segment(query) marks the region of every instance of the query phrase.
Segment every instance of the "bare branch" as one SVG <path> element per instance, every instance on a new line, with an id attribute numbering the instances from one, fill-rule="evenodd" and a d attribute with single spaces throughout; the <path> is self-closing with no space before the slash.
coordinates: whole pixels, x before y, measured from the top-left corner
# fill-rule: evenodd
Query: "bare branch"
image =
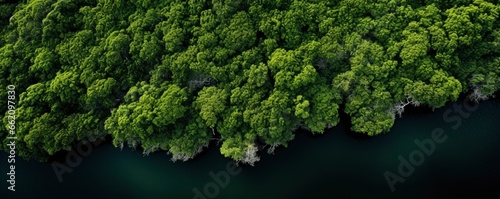
<path id="1" fill-rule="evenodd" d="M 205 86 L 211 85 L 213 83 L 213 79 L 210 75 L 206 74 L 198 74 L 196 75 L 195 75 L 193 79 L 192 79 L 188 82 L 190 90 L 191 89 L 197 89 L 201 88 Z"/>
<path id="2" fill-rule="evenodd" d="M 249 145 L 244 155 L 238 162 L 240 162 L 254 166 L 254 163 L 260 160 L 260 158 L 257 154 L 258 149 L 256 145 L 254 144 L 250 144 L 252 145 Z"/>
<path id="3" fill-rule="evenodd" d="M 416 107 L 420 105 L 420 102 L 414 99 L 415 98 L 411 95 L 408 95 L 406 101 L 406 102 L 401 101 L 395 104 L 392 110 L 393 113 L 399 115 L 399 117 L 402 117 L 402 113 L 404 112 L 404 108 L 408 105 L 412 105 Z"/>
<path id="4" fill-rule="evenodd" d="M 268 149 L 268 151 L 267 149 L 268 154 L 274 154 L 274 152 L 275 148 L 279 146 L 281 144 L 279 143 L 273 143 Z"/>
<path id="5" fill-rule="evenodd" d="M 490 95 L 484 94 L 482 93 L 482 89 L 480 85 L 473 84 L 473 92 L 469 95 L 467 97 L 472 100 L 476 102 L 477 103 L 479 103 L 479 101 L 483 101 L 486 100 L 490 98 Z M 493 95 L 492 97 L 494 97 Z"/>

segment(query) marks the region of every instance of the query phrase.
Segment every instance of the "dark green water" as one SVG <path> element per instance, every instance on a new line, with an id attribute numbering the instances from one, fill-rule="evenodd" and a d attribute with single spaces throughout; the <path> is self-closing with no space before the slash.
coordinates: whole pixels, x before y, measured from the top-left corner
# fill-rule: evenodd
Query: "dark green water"
<path id="1" fill-rule="evenodd" d="M 278 148 L 273 156 L 262 153 L 261 160 L 255 167 L 243 166 L 240 173 L 230 177 L 227 187 L 220 188 L 216 198 L 238 199 L 263 198 L 279 199 L 284 198 L 406 198 L 473 197 L 478 193 L 493 192 L 500 183 L 500 120 L 500 99 L 495 99 L 483 102 L 466 119 L 453 112 L 447 117 L 454 119 L 461 118 L 461 125 L 456 124 L 456 120 L 447 123 L 443 117 L 446 111 L 454 109 L 453 105 L 463 105 L 463 99 L 433 112 L 424 108 L 407 110 L 403 117 L 397 120 L 391 132 L 370 139 L 350 133 L 347 124 L 342 124 L 319 136 L 312 136 L 300 131 L 296 133 L 296 139 L 290 143 L 288 148 Z M 105 142 L 94 148 L 89 156 L 84 157 L 80 165 L 74 168 L 72 173 L 63 174 L 63 182 L 59 182 L 50 164 L 17 160 L 16 169 L 16 193 L 7 191 L 6 177 L 7 169 L 6 152 L 1 153 L 1 198 L 190 198 L 195 198 L 194 188 L 202 191 L 205 185 L 214 181 L 208 173 L 224 171 L 229 160 L 221 156 L 216 148 L 211 147 L 195 159 L 187 162 L 172 163 L 163 151 L 143 158 L 141 152 L 128 149 L 121 151 Z M 387 170 L 398 175 L 399 155 L 408 160 L 410 153 L 419 149 L 414 142 L 415 139 L 422 140 L 431 138 L 432 131 L 437 128 L 441 128 L 447 137 L 446 141 L 435 146 L 434 153 L 424 159 L 421 165 L 414 168 L 414 172 L 406 178 L 404 182 L 395 184 L 395 192 L 391 192 L 384 175 Z M 64 154 L 54 159 L 64 164 Z M 451 129 L 455 124 L 456 130 Z"/>

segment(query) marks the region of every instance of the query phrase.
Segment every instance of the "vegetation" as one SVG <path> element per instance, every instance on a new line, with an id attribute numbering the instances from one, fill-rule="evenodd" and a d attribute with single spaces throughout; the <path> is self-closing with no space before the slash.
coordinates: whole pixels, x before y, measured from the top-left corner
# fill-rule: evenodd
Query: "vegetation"
<path id="1" fill-rule="evenodd" d="M 171 153 L 174 160 L 189 160 L 215 139 L 221 142 L 220 151 L 225 157 L 251 164 L 259 160 L 257 140 L 263 140 L 271 153 L 275 147 L 284 146 L 293 139 L 295 129 L 304 128 L 314 133 L 322 133 L 339 122 L 339 112 L 343 111 L 351 117 L 353 131 L 373 136 L 390 130 L 397 115 L 401 115 L 406 105 L 440 107 L 451 101 L 456 101 L 460 93 L 470 93 L 473 100 L 484 100 L 500 89 L 500 0 L 417 1 L 413 0 L 342 0 L 338 1 L 318 0 L 310 1 L 286 0 L 274 1 L 224 0 L 203 1 L 145 0 L 30 0 L 18 2 L 0 0 L 0 83 L 3 89 L 10 84 L 16 85 L 16 126 L 18 155 L 43 160 L 58 151 L 71 148 L 76 142 L 111 135 L 115 146 L 142 147 L 145 155 L 162 149 Z M 0 131 L 0 139 L 6 141 L 7 129 Z M 0 97 L 5 100 L 8 94 L 5 90 Z M 1 106 L 0 112 L 6 113 L 7 106 Z M 7 127 L 7 118 L 2 123 Z"/>

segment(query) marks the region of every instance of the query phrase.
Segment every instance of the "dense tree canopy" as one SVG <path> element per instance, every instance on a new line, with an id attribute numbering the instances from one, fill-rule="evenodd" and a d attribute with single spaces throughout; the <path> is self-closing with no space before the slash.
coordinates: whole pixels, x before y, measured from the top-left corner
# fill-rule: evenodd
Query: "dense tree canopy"
<path id="1" fill-rule="evenodd" d="M 487 99 L 500 89 L 500 0 L 425 1 L 405 0 L 381 0 L 377 1 L 347 0 L 336 1 L 320 0 L 311 1 L 285 0 L 276 1 L 220 0 L 205 1 L 149 0 L 31 0 L 16 2 L 0 0 L 0 85 L 4 88 L 11 84 L 16 86 L 16 116 L 17 148 L 21 157 L 43 160 L 58 151 L 69 149 L 79 141 L 111 135 L 115 146 L 142 147 L 145 155 L 158 150 L 168 151 L 174 160 L 186 160 L 192 158 L 213 140 L 221 141 L 220 152 L 225 156 L 241 162 L 252 164 L 260 159 L 256 153 L 264 144 L 270 153 L 276 146 L 286 146 L 294 137 L 294 129 L 303 128 L 313 133 L 320 133 L 338 124 L 340 111 L 350 116 L 353 131 L 373 136 L 389 131 L 407 105 L 437 108 L 457 99 L 461 93 L 468 93 L 470 98 L 477 101 Z M 7 128 L 0 131 L 0 139 L 6 142 Z M 0 112 L 7 113 L 7 106 L 1 106 Z M 0 94 L 2 99 L 7 99 L 7 91 Z M 7 127 L 7 118 L 2 123 Z"/>

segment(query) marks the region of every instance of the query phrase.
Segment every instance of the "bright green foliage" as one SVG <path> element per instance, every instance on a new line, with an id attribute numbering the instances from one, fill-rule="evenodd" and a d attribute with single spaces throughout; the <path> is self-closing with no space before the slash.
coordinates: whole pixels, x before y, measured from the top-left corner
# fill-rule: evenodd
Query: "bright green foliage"
<path id="1" fill-rule="evenodd" d="M 95 0 L 29 0 L 20 2 L 0 1 L 0 85 L 4 88 L 11 84 L 16 85 L 16 130 L 18 155 L 42 160 L 59 151 L 69 149 L 81 140 L 91 140 L 111 135 L 115 146 L 143 147 L 145 155 L 160 150 L 168 151 L 174 160 L 188 160 L 197 154 L 213 139 L 221 142 L 220 151 L 224 156 L 249 164 L 258 161 L 257 150 L 265 147 L 270 153 L 277 146 L 286 146 L 294 137 L 294 129 L 302 128 L 314 133 L 322 133 L 340 122 L 339 114 L 344 111 L 350 118 L 353 131 L 373 136 L 390 131 L 397 114 L 401 114 L 405 105 L 420 105 L 438 108 L 466 93 L 475 101 L 484 100 L 494 95 L 500 88 L 500 4 L 499 0 L 417 1 L 386 0 L 374 1 L 349 0 L 331 1 L 326 0 L 306 1 L 251 1 L 231 0 L 227 1 Z M 0 139 L 6 142 L 7 129 L 0 130 Z M 7 100 L 7 92 L 0 92 L 0 97 Z M 0 112 L 7 112 L 6 106 L 0 106 Z M 7 127 L 7 117 L 2 122 Z"/>
<path id="2" fill-rule="evenodd" d="M 63 73 L 57 73 L 56 77 L 50 82 L 50 85 L 47 91 L 54 94 L 55 96 L 59 97 L 61 102 L 66 103 L 71 103 L 77 101 L 77 97 L 83 92 L 81 88 L 77 83 L 78 83 L 78 76 L 76 73 L 72 72 L 65 72 Z"/>
<path id="3" fill-rule="evenodd" d="M 110 108 L 114 105 L 116 100 L 114 98 L 114 91 L 116 90 L 117 84 L 116 79 L 115 81 L 112 77 L 107 79 L 102 79 L 94 81 L 91 86 L 87 88 L 86 99 L 86 104 L 91 105 L 96 105 L 101 104 L 102 107 L 106 108 Z"/>
<path id="4" fill-rule="evenodd" d="M 217 120 L 220 116 L 219 115 L 225 110 L 226 103 L 228 96 L 225 91 L 212 86 L 210 87 L 206 87 L 201 90 L 198 94 L 199 96 L 196 100 L 195 104 L 200 110 L 200 116 L 206 121 L 206 125 L 213 128 L 217 122 Z"/>

